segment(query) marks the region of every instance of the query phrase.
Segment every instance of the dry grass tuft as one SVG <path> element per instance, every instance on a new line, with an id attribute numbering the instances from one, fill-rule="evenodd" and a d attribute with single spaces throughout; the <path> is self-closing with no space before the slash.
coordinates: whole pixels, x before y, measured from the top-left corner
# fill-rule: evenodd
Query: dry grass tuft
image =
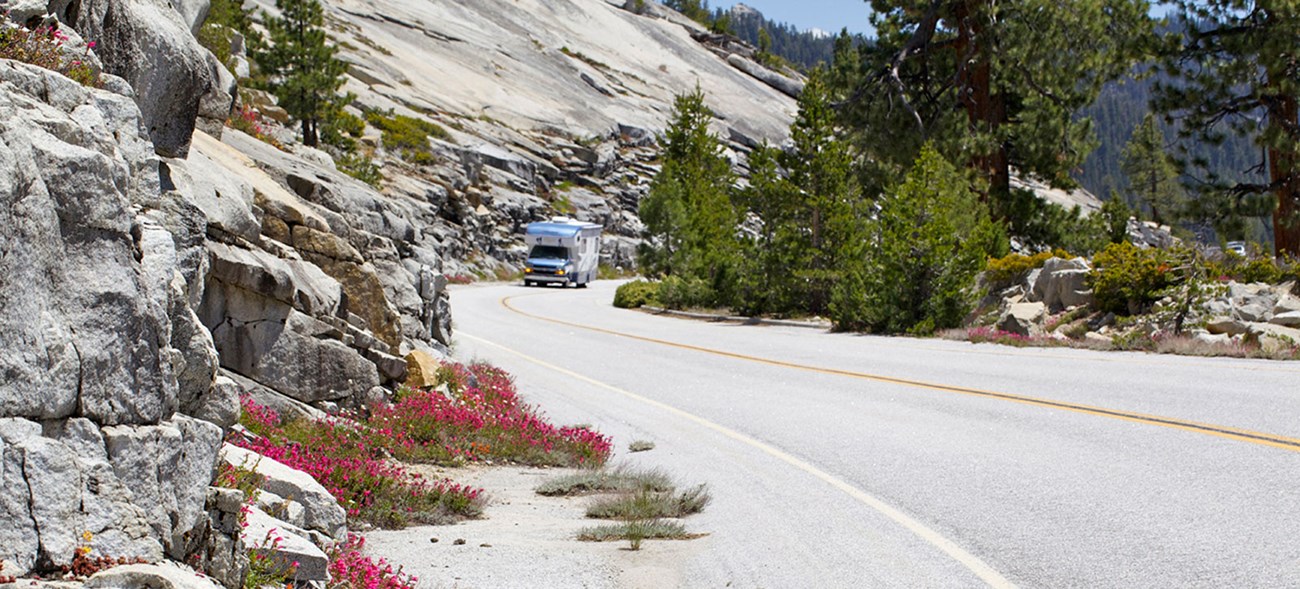
<path id="1" fill-rule="evenodd" d="M 611 469 L 589 470 L 559 477 L 544 482 L 535 489 L 538 494 L 546 496 L 569 496 L 605 492 L 614 492 L 629 493 L 643 490 L 662 493 L 671 492 L 675 486 L 670 476 L 660 469 L 640 469 L 624 466 Z"/>

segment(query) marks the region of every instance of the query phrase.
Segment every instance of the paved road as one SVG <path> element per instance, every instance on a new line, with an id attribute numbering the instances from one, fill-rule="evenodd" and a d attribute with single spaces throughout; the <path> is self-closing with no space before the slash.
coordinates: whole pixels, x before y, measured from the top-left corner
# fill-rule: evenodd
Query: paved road
<path id="1" fill-rule="evenodd" d="M 832 334 L 810 329 L 707 323 L 612 308 L 613 284 L 604 280 L 585 290 L 493 285 L 454 290 L 457 354 L 463 359 L 484 358 L 514 373 L 523 393 L 560 423 L 589 423 L 614 436 L 621 453 L 631 439 L 652 439 L 658 448 L 634 459 L 667 467 L 685 482 L 709 482 L 716 502 L 688 523 L 711 534 L 684 568 L 685 587 L 1300 587 L 1300 364 L 1050 349 L 1025 349 L 931 340 Z"/>

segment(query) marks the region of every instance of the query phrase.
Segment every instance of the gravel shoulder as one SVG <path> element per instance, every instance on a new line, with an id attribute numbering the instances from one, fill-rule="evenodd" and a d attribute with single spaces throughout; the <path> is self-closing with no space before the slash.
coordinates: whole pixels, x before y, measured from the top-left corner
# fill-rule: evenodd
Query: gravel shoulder
<path id="1" fill-rule="evenodd" d="M 427 477 L 451 477 L 460 483 L 483 487 L 490 496 L 484 518 L 446 526 L 420 526 L 399 530 L 377 530 L 366 533 L 368 551 L 419 578 L 419 587 L 468 589 L 509 587 L 522 588 L 660 588 L 683 587 L 682 564 L 702 550 L 709 537 L 688 541 L 645 541 L 640 551 L 627 550 L 627 542 L 580 542 L 575 539 L 579 530 L 603 522 L 583 516 L 590 497 L 546 497 L 535 494 L 534 488 L 545 480 L 574 471 L 566 469 L 545 469 L 511 466 L 476 466 L 452 469 L 416 466 L 411 469 Z"/>

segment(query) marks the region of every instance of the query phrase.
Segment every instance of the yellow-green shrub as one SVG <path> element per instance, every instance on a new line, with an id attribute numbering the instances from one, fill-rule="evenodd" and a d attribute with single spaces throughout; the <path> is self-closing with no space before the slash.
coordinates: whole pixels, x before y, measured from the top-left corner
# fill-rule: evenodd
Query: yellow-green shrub
<path id="1" fill-rule="evenodd" d="M 658 283 L 642 280 L 635 280 L 619 286 L 616 291 L 613 303 L 615 307 L 624 308 L 637 308 L 649 304 L 656 304 L 659 287 Z"/>
<path id="2" fill-rule="evenodd" d="M 1123 315 L 1143 313 L 1162 296 L 1161 292 L 1177 280 L 1171 270 L 1177 259 L 1173 252 L 1154 248 L 1141 250 L 1130 243 L 1110 244 L 1095 256 L 1091 280 L 1096 300 L 1100 309 Z"/>
<path id="3" fill-rule="evenodd" d="M 987 263 L 985 271 L 985 280 L 992 284 L 1004 284 L 1012 282 L 1023 276 L 1032 269 L 1041 268 L 1047 260 L 1056 257 L 1067 259 L 1074 257 L 1067 252 L 1059 249 L 1052 251 L 1045 251 L 1028 256 L 1016 253 L 1012 253 L 1000 258 L 990 258 Z"/>

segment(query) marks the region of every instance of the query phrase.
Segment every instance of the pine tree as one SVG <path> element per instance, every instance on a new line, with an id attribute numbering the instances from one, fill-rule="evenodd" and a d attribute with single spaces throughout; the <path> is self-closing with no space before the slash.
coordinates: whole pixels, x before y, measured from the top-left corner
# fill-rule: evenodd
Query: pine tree
<path id="1" fill-rule="evenodd" d="M 1171 35 L 1172 47 L 1165 53 L 1164 69 L 1177 82 L 1158 85 L 1156 106 L 1171 120 L 1178 119 L 1183 135 L 1211 144 L 1220 144 L 1229 134 L 1252 137 L 1265 155 L 1258 168 L 1266 172 L 1265 182 L 1230 181 L 1213 174 L 1205 174 L 1206 183 L 1221 197 L 1215 219 L 1221 230 L 1241 232 L 1244 217 L 1263 208 L 1271 210 L 1276 251 L 1280 254 L 1300 255 L 1300 4 L 1292 1 L 1244 2 L 1237 0 L 1177 0 L 1174 4 L 1180 18 L 1187 24 L 1185 31 Z M 1201 169 L 1211 169 L 1213 161 L 1192 162 Z"/>
<path id="2" fill-rule="evenodd" d="M 913 164 L 922 145 L 930 141 L 946 158 L 977 173 L 977 189 L 1001 217 L 1017 225 L 1022 221 L 1012 215 L 1024 213 L 999 202 L 1010 197 L 1010 172 L 1013 167 L 1063 188 L 1074 185 L 1070 173 L 1095 145 L 1089 121 L 1076 116 L 1080 109 L 1093 101 L 1105 82 L 1127 73 L 1151 27 L 1143 0 L 1023 0 L 1007 3 L 984 0 L 871 0 L 878 43 L 862 46 L 863 74 L 851 95 L 848 121 L 856 128 L 866 156 L 879 165 L 878 177 L 893 178 Z"/>
<path id="3" fill-rule="evenodd" d="M 901 185 L 887 192 L 879 202 L 878 218 L 872 226 L 873 235 L 865 269 L 857 279 L 864 282 L 866 301 L 856 306 L 857 314 L 836 314 L 837 326 L 844 329 L 869 328 L 874 331 L 922 333 L 958 326 L 969 311 L 974 277 L 982 269 L 987 257 L 1005 254 L 1006 240 L 998 225 L 992 222 L 985 206 L 971 189 L 965 175 L 941 156 L 933 147 L 926 145 Z"/>
<path id="4" fill-rule="evenodd" d="M 838 280 L 846 262 L 844 249 L 863 239 L 860 191 L 853 173 L 853 163 L 849 145 L 838 136 L 836 129 L 837 114 L 833 108 L 829 91 L 824 81 L 825 72 L 819 69 L 810 75 L 799 101 L 799 112 L 791 130 L 793 146 L 784 159 L 793 186 L 797 188 L 797 214 L 792 220 L 806 230 L 802 245 L 803 259 L 793 261 L 792 271 L 803 281 L 807 311 L 817 314 L 827 312 L 832 287 Z"/>
<path id="5" fill-rule="evenodd" d="M 703 92 L 697 87 L 693 92 L 676 97 L 671 121 L 663 137 L 662 167 L 653 180 L 649 192 L 640 205 L 640 214 L 653 244 L 642 249 L 642 262 L 651 272 L 701 279 L 722 299 L 728 298 L 734 286 L 736 259 L 739 243 L 735 235 L 739 219 L 731 200 L 730 192 L 734 179 L 730 163 L 722 154 L 721 143 L 707 128 L 714 114 L 706 105 Z"/>
<path id="6" fill-rule="evenodd" d="M 335 57 L 337 48 L 327 42 L 326 32 L 323 28 L 323 10 L 318 0 L 277 0 L 276 5 L 282 15 L 276 19 L 263 14 L 271 47 L 254 55 L 280 105 L 295 119 L 300 121 L 304 145 L 317 146 L 320 137 L 322 124 L 328 124 L 331 113 L 337 113 L 345 99 L 336 94 L 344 81 L 343 76 L 347 69 L 346 64 Z"/>
<path id="7" fill-rule="evenodd" d="M 1185 191 L 1181 184 L 1176 166 L 1164 147 L 1164 135 L 1157 125 L 1154 115 L 1149 113 L 1135 129 L 1123 151 L 1121 169 L 1128 178 L 1130 189 L 1139 202 L 1151 211 L 1153 222 L 1172 225 L 1180 220 L 1187 200 Z"/>

